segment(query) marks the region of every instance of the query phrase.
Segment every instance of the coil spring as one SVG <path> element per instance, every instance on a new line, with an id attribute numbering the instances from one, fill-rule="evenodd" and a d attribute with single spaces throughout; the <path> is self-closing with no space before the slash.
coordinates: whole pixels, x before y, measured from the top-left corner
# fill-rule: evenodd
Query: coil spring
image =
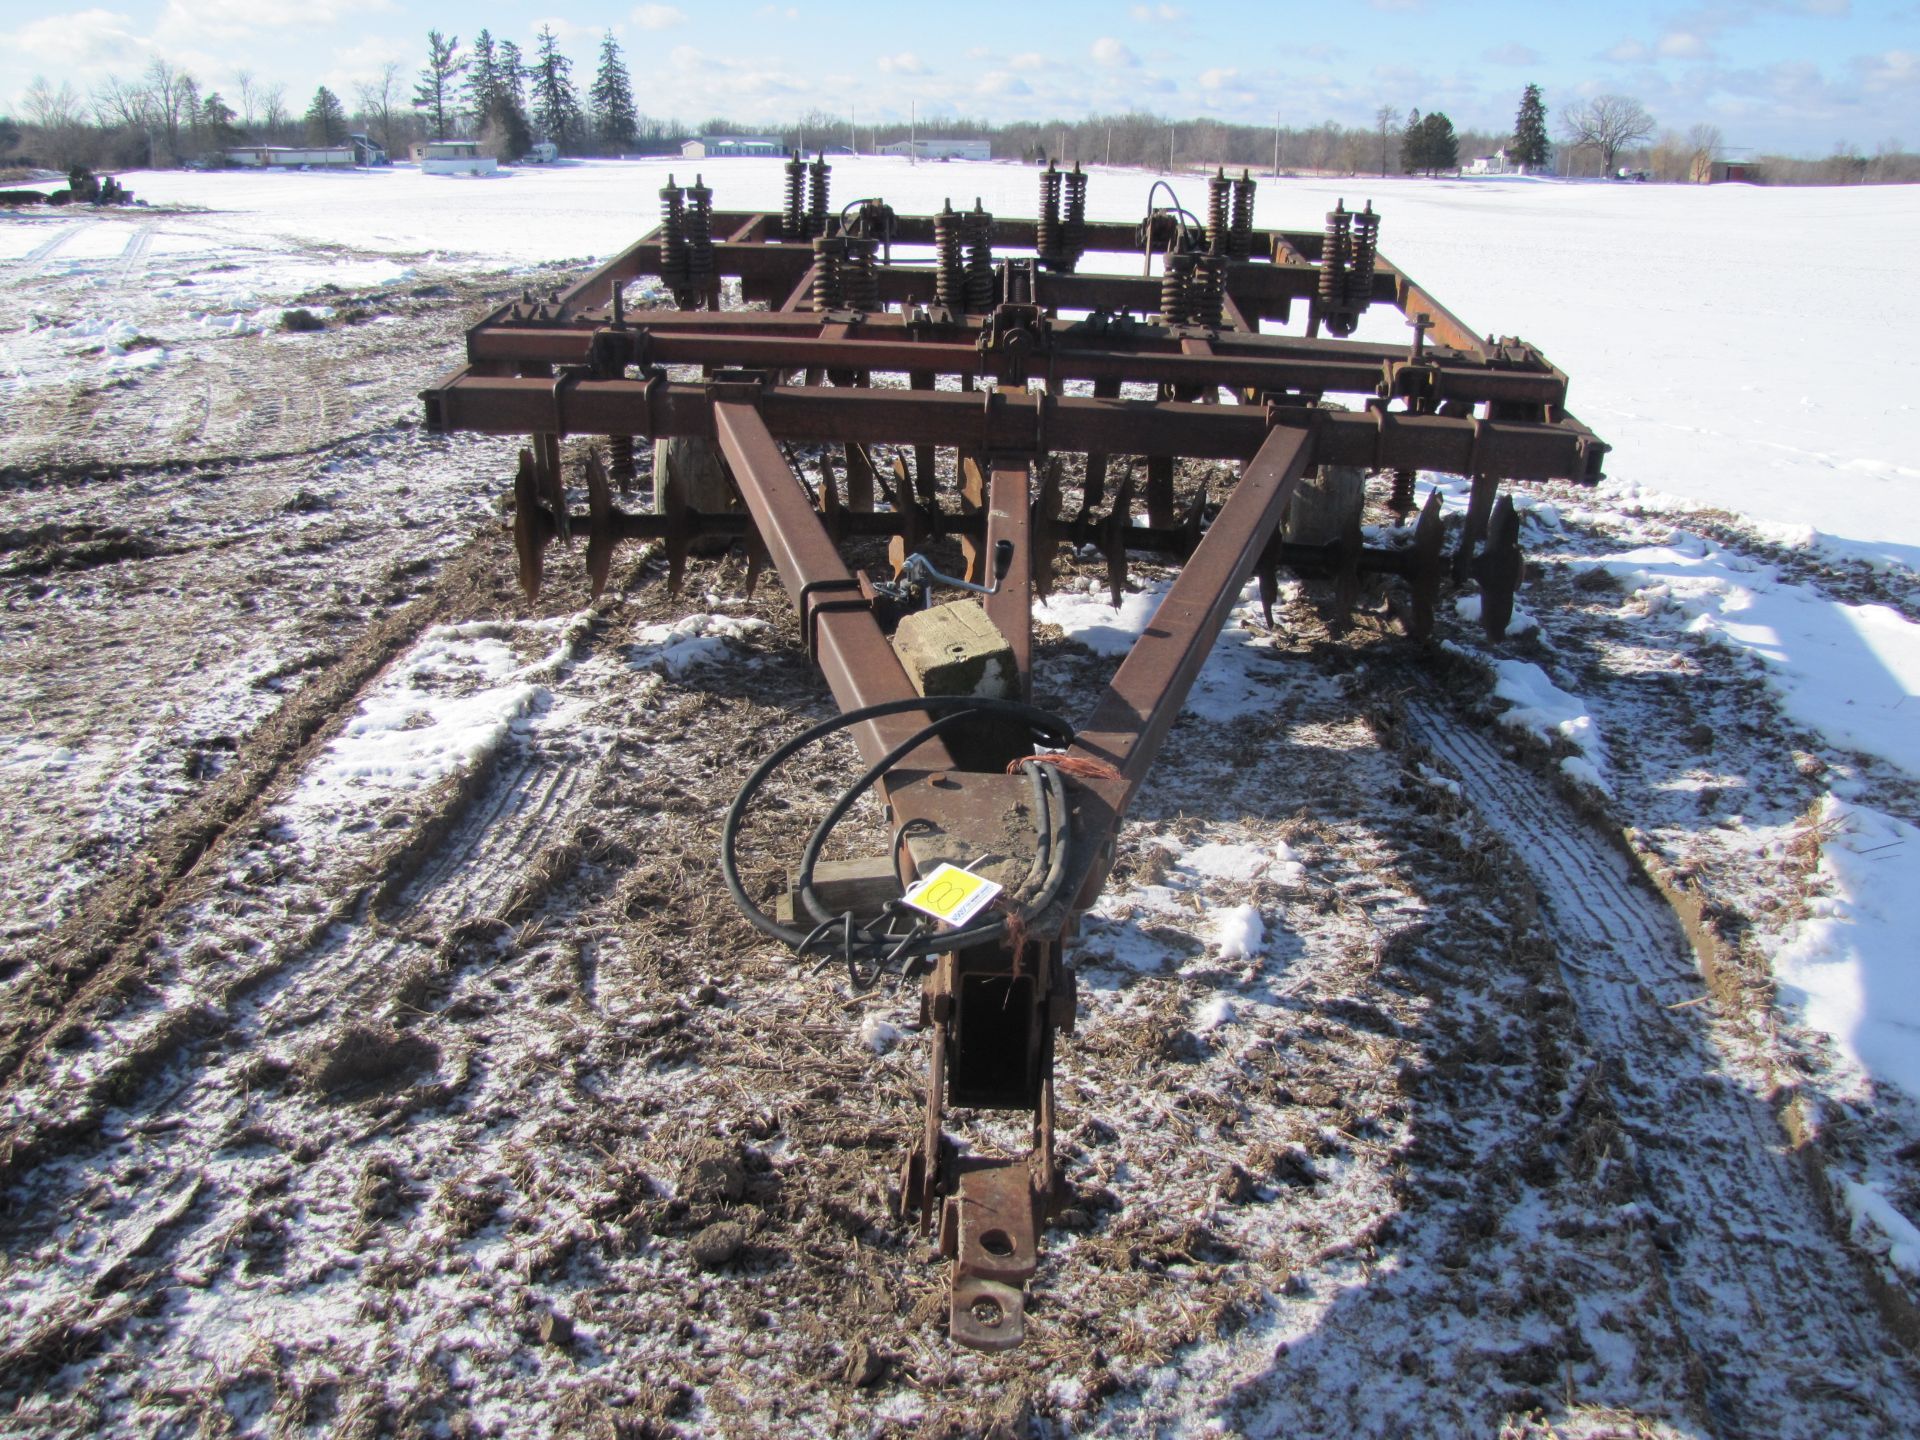
<path id="1" fill-rule="evenodd" d="M 1060 229 L 1061 174 L 1050 160 L 1047 167 L 1040 175 L 1040 199 L 1036 230 L 1036 250 L 1041 261 L 1051 267 L 1057 266 L 1062 252 Z"/>
<path id="2" fill-rule="evenodd" d="M 1160 304 L 1162 323 L 1171 326 L 1188 324 L 1189 308 L 1189 296 L 1194 270 L 1194 256 L 1182 253 L 1167 255 L 1162 280 Z"/>
<path id="3" fill-rule="evenodd" d="M 828 233 L 830 171 L 822 151 L 809 168 L 808 233 L 812 236 L 822 236 Z"/>
<path id="4" fill-rule="evenodd" d="M 662 208 L 662 262 L 663 278 L 676 293 L 686 287 L 688 256 L 684 206 L 684 193 L 670 174 L 667 184 L 659 191 Z"/>
<path id="5" fill-rule="evenodd" d="M 702 177 L 697 174 L 695 184 L 686 190 L 686 208 L 683 221 L 687 250 L 687 266 L 688 288 L 692 293 L 695 309 L 704 302 L 712 283 L 714 268 L 714 257 L 712 235 L 712 190 L 704 185 Z"/>
<path id="6" fill-rule="evenodd" d="M 1246 170 L 1243 175 L 1233 182 L 1232 211 L 1229 230 L 1229 253 L 1236 259 L 1246 259 L 1251 256 L 1253 243 L 1255 193 L 1257 184 Z"/>
<path id="7" fill-rule="evenodd" d="M 635 478 L 635 445 L 633 436 L 616 434 L 608 436 L 610 476 L 623 492 L 630 490 Z"/>
<path id="8" fill-rule="evenodd" d="M 838 237 L 818 236 L 811 241 L 814 257 L 814 277 L 812 289 L 812 303 L 814 311 L 823 312 L 844 308 L 845 297 L 842 262 L 848 252 L 846 242 Z"/>
<path id="9" fill-rule="evenodd" d="M 1207 237 L 1210 249 L 1223 254 L 1229 251 L 1230 200 L 1232 185 L 1221 167 L 1208 181 L 1208 204 Z"/>
<path id="10" fill-rule="evenodd" d="M 877 239 L 843 239 L 845 253 L 841 268 L 845 302 L 849 308 L 871 315 L 881 313 L 883 307 L 880 299 L 876 266 Z"/>
<path id="11" fill-rule="evenodd" d="M 796 241 L 807 238 L 806 191 L 806 165 L 799 152 L 794 151 L 785 165 L 785 181 L 782 235 L 787 241 Z"/>
<path id="12" fill-rule="evenodd" d="M 1354 217 L 1354 231 L 1351 258 L 1351 270 L 1348 277 L 1347 302 L 1357 310 L 1366 310 L 1371 300 L 1380 218 L 1379 214 L 1373 211 L 1369 200 L 1364 211 Z"/>
<path id="13" fill-rule="evenodd" d="M 1193 258 L 1193 277 L 1188 289 L 1188 310 L 1191 323 L 1216 328 L 1221 324 L 1223 305 L 1226 256 L 1217 251 Z"/>
<path id="14" fill-rule="evenodd" d="M 993 216 L 984 210 L 977 198 L 975 209 L 968 217 L 968 252 L 965 283 L 966 305 L 971 313 L 984 313 L 993 309 L 995 282 L 992 243 Z"/>
<path id="15" fill-rule="evenodd" d="M 1339 311 L 1344 305 L 1346 296 L 1346 282 L 1351 256 L 1351 213 L 1345 210 L 1344 201 L 1339 201 L 1335 210 L 1327 214 L 1319 280 L 1319 297 L 1322 307 L 1329 312 Z"/>
<path id="16" fill-rule="evenodd" d="M 1065 176 L 1066 194 L 1066 206 L 1062 247 L 1065 253 L 1063 268 L 1070 274 L 1085 251 L 1085 238 L 1087 178 L 1077 161 L 1074 170 Z"/>
<path id="17" fill-rule="evenodd" d="M 1411 469 L 1396 469 L 1393 473 L 1393 487 L 1389 506 L 1396 514 L 1403 517 L 1411 512 L 1415 507 L 1416 471 Z"/>
<path id="18" fill-rule="evenodd" d="M 941 306 L 951 311 L 963 311 L 965 307 L 965 260 L 962 244 L 963 237 L 962 216 L 953 211 L 950 200 L 944 201 L 942 211 L 934 217 L 934 229 L 936 256 L 936 299 Z"/>

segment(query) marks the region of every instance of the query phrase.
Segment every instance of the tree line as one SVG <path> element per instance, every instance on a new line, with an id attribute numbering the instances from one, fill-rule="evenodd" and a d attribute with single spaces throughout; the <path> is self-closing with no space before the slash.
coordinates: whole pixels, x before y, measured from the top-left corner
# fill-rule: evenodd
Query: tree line
<path id="1" fill-rule="evenodd" d="M 475 138 L 500 160 L 519 160 L 540 139 L 573 156 L 668 154 L 694 135 L 764 134 L 791 149 L 868 151 L 909 138 L 913 127 L 893 121 L 855 128 L 852 117 L 816 108 L 781 126 L 744 126 L 717 115 L 693 125 L 640 113 L 622 49 L 611 31 L 604 32 L 584 95 L 550 26 L 542 26 L 531 57 L 483 28 L 468 45 L 437 29 L 428 31 L 424 63 L 411 75 L 395 62 L 355 88 L 353 108 L 323 85 L 303 104 L 240 68 L 223 88 L 204 87 L 183 68 L 157 57 L 131 82 L 110 77 L 83 99 L 68 83 L 35 78 L 12 122 L 0 116 L 0 156 L 64 169 L 76 162 L 109 169 L 215 161 L 240 144 L 339 144 L 351 133 L 365 133 L 393 155 L 418 139 Z M 1575 101 L 1551 119 L 1540 85 L 1523 90 L 1510 131 L 1458 130 L 1443 111 L 1380 105 L 1370 125 L 1259 126 L 1134 112 L 1039 122 L 943 118 L 919 126 L 918 134 L 988 139 L 995 157 L 1161 168 L 1229 167 L 1271 173 L 1448 174 L 1479 156 L 1502 156 L 1509 168 L 1573 175 L 1643 174 L 1657 180 L 1697 180 L 1722 152 L 1722 135 L 1711 126 L 1696 125 L 1684 134 L 1663 127 L 1631 96 L 1603 95 Z M 1823 160 L 1757 157 L 1764 178 L 1781 183 L 1852 183 L 1920 180 L 1920 159 L 1890 141 L 1868 157 L 1845 145 Z"/>

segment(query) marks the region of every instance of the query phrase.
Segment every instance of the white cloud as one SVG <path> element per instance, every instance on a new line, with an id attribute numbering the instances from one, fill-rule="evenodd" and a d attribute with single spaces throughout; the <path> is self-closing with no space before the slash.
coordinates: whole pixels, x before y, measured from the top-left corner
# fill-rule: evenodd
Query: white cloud
<path id="1" fill-rule="evenodd" d="M 1125 44 L 1113 37 L 1100 37 L 1090 47 L 1093 58 L 1099 63 L 1110 68 L 1132 68 L 1140 64 L 1137 57 Z"/>
<path id="2" fill-rule="evenodd" d="M 1165 3 L 1156 5 L 1136 4 L 1131 7 L 1130 13 L 1133 20 L 1138 23 L 1147 24 L 1157 23 L 1170 24 L 1177 23 L 1186 18 L 1187 12 L 1183 7 Z"/>
<path id="3" fill-rule="evenodd" d="M 257 0 L 169 0 L 155 31 L 166 36 L 199 36 L 236 37 L 257 31 L 334 25 L 356 14 L 394 12 L 393 0 Z"/>
<path id="4" fill-rule="evenodd" d="M 1862 88 L 1873 93 L 1920 88 L 1920 51 L 1890 50 L 1880 54 L 1856 58 L 1851 64 L 1860 77 Z"/>
<path id="5" fill-rule="evenodd" d="M 923 75 L 927 73 L 927 68 L 914 52 L 902 52 L 896 55 L 880 57 L 876 64 L 882 73 L 912 75 Z"/>
<path id="6" fill-rule="evenodd" d="M 102 9 L 92 9 L 32 21 L 11 32 L 0 32 L 0 52 L 33 56 L 35 66 L 50 77 L 66 78 L 66 72 L 117 67 L 129 70 L 140 68 L 152 47 L 149 41 L 135 34 L 131 16 Z"/>
<path id="7" fill-rule="evenodd" d="M 1050 64 L 1043 55 L 1037 52 L 1024 52 L 1012 56 L 1009 62 L 1010 68 L 1017 71 L 1036 71 L 1048 68 Z"/>
<path id="8" fill-rule="evenodd" d="M 1486 52 L 1485 57 L 1491 63 L 1510 66 L 1528 66 L 1541 64 L 1542 56 L 1530 47 L 1516 42 L 1511 42 Z"/>
<path id="9" fill-rule="evenodd" d="M 759 7 L 756 13 L 757 17 L 765 19 L 784 19 L 790 21 L 798 20 L 800 13 L 797 7 L 789 6 L 784 7 L 772 4 L 767 4 Z"/>
<path id="10" fill-rule="evenodd" d="M 687 15 L 676 6 L 657 3 L 638 5 L 631 13 L 631 19 L 643 30 L 655 31 L 667 29 L 686 22 Z"/>
<path id="11" fill-rule="evenodd" d="M 1214 68 L 1202 72 L 1199 77 L 1199 83 L 1204 90 L 1217 91 L 1234 88 L 1239 76 L 1239 70 L 1232 68 Z"/>
<path id="12" fill-rule="evenodd" d="M 1667 33 L 1658 41 L 1657 52 L 1662 58 L 1700 60 L 1713 58 L 1713 49 L 1703 37 L 1690 31 L 1676 30 Z"/>
<path id="13" fill-rule="evenodd" d="M 1007 96 L 1025 96 L 1033 93 L 1030 85 L 1018 76 L 1004 71 L 992 71 L 982 76 L 975 87 L 981 95 Z"/>
<path id="14" fill-rule="evenodd" d="M 1639 40 L 1629 38 L 1621 41 L 1609 49 L 1603 52 L 1600 58 L 1619 64 L 1643 63 L 1650 59 L 1652 53 L 1648 46 Z"/>

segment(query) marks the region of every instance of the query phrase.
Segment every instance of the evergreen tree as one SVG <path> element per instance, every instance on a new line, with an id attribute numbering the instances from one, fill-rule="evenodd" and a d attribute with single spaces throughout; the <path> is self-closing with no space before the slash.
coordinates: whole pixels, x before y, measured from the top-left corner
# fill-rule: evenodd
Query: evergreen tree
<path id="1" fill-rule="evenodd" d="M 498 83 L 512 99 L 515 105 L 524 115 L 527 107 L 527 96 L 525 84 L 528 74 L 528 68 L 516 43 L 510 40 L 498 41 L 496 53 L 497 77 Z"/>
<path id="2" fill-rule="evenodd" d="M 603 151 L 612 154 L 620 154 L 635 142 L 637 122 L 630 75 L 611 30 L 604 32 L 598 68 L 590 93 L 595 134 Z"/>
<path id="3" fill-rule="evenodd" d="M 462 88 L 462 97 L 467 111 L 482 122 L 489 113 L 500 82 L 495 44 L 488 30 L 483 28 L 472 43 Z"/>
<path id="4" fill-rule="evenodd" d="M 524 111 L 504 86 L 496 90 L 490 107 L 482 121 L 480 138 L 486 151 L 505 163 L 521 160 L 530 150 L 533 142 L 530 127 Z"/>
<path id="5" fill-rule="evenodd" d="M 1442 112 L 1435 111 L 1427 115 L 1421 122 L 1422 139 L 1421 143 L 1422 167 L 1429 175 L 1458 168 L 1458 141 L 1450 119 Z"/>
<path id="6" fill-rule="evenodd" d="M 435 29 L 428 33 L 430 52 L 428 65 L 420 71 L 413 102 L 414 108 L 423 112 L 431 127 L 433 139 L 447 138 L 450 127 L 457 125 L 459 117 L 455 83 L 466 67 L 466 60 L 456 57 L 458 37 L 445 37 Z"/>
<path id="7" fill-rule="evenodd" d="M 1525 87 L 1516 117 L 1510 159 L 1514 162 L 1529 169 L 1544 168 L 1548 162 L 1550 150 L 1546 123 L 1547 111 L 1538 85 L 1530 83 Z"/>
<path id="8" fill-rule="evenodd" d="M 199 128 L 211 146 L 224 148 L 238 144 L 243 137 L 233 123 L 237 114 L 224 100 L 217 91 L 203 99 L 200 107 Z"/>
<path id="9" fill-rule="evenodd" d="M 571 61 L 559 52 L 556 39 L 549 25 L 544 24 L 538 38 L 538 53 L 530 72 L 533 94 L 533 118 L 548 140 L 565 150 L 577 148 L 583 126 L 579 98 L 570 77 Z"/>
<path id="10" fill-rule="evenodd" d="M 1423 137 L 1421 116 L 1417 107 L 1410 111 L 1401 137 L 1400 156 L 1403 172 L 1409 174 L 1417 173 L 1421 169 Z"/>
<path id="11" fill-rule="evenodd" d="M 343 144 L 347 137 L 347 124 L 345 112 L 340 102 L 327 87 L 321 86 L 317 90 L 305 116 L 307 138 L 310 145 L 331 146 Z"/>

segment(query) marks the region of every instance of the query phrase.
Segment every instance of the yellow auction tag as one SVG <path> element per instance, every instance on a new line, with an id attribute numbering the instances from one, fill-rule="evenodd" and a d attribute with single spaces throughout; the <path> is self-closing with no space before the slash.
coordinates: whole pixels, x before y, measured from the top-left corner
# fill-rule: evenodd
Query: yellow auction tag
<path id="1" fill-rule="evenodd" d="M 902 897 L 904 903 L 950 925 L 963 926 L 1000 893 L 1003 887 L 992 881 L 943 861 L 928 875 L 911 886 Z"/>

